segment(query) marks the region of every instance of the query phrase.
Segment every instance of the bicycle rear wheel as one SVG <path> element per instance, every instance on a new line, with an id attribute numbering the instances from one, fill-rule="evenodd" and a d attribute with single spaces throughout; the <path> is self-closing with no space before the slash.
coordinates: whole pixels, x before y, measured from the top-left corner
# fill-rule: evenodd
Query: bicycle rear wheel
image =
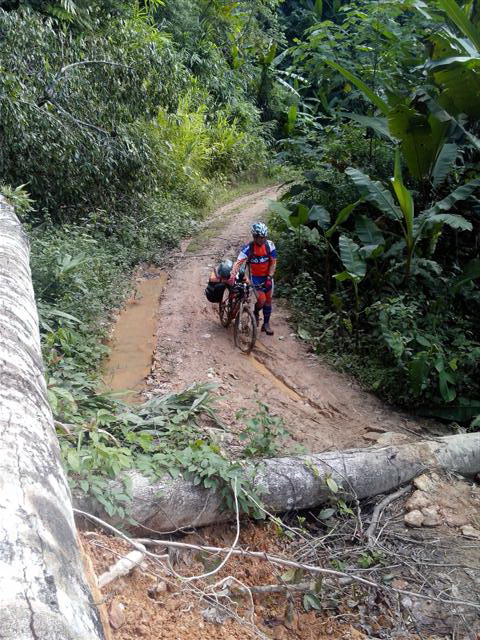
<path id="1" fill-rule="evenodd" d="M 222 326 L 227 327 L 231 324 L 231 315 L 230 313 L 231 307 L 229 299 L 230 292 L 227 286 L 224 291 L 222 299 L 219 305 L 219 315 Z"/>
<path id="2" fill-rule="evenodd" d="M 250 353 L 254 346 L 256 341 L 257 327 L 253 312 L 246 306 L 242 306 L 236 318 L 234 328 L 234 338 L 235 344 L 242 352 L 247 354 Z"/>

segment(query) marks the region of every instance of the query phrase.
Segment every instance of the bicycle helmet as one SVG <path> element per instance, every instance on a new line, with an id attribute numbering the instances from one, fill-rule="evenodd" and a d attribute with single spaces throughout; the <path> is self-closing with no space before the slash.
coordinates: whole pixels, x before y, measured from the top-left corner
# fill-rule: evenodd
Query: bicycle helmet
<path id="1" fill-rule="evenodd" d="M 232 261 L 230 260 L 226 260 L 222 262 L 218 265 L 217 271 L 219 277 L 227 279 L 230 278 L 231 272 L 233 265 Z"/>
<path id="2" fill-rule="evenodd" d="M 262 222 L 259 222 L 252 224 L 251 229 L 252 235 L 266 238 L 268 235 L 268 230 L 267 226 L 263 223 Z"/>

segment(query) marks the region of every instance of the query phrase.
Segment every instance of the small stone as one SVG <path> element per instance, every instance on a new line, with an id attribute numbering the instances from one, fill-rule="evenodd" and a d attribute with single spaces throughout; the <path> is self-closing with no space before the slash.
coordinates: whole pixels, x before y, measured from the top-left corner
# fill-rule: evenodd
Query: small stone
<path id="1" fill-rule="evenodd" d="M 454 513 L 448 512 L 444 514 L 445 523 L 450 527 L 461 527 L 469 524 L 469 520 L 465 515 Z"/>
<path id="2" fill-rule="evenodd" d="M 120 628 L 125 622 L 125 616 L 124 609 L 125 609 L 124 605 L 114 600 L 113 600 L 110 605 L 108 612 L 109 618 L 109 622 L 111 627 L 116 630 Z"/>
<path id="3" fill-rule="evenodd" d="M 407 526 L 414 527 L 421 527 L 424 521 L 424 517 L 422 513 L 418 510 L 414 510 L 407 513 L 404 517 L 404 521 Z"/>
<path id="4" fill-rule="evenodd" d="M 424 491 L 429 491 L 433 489 L 433 484 L 429 477 L 424 474 L 419 476 L 413 480 L 413 483 L 417 489 Z"/>
<path id="5" fill-rule="evenodd" d="M 379 435 L 377 432 L 370 431 L 362 435 L 363 439 L 367 441 L 376 442 L 378 441 Z"/>
<path id="6" fill-rule="evenodd" d="M 273 634 L 273 638 L 276 640 L 287 640 L 288 636 L 285 627 L 281 626 L 278 626 L 274 629 Z"/>
<path id="7" fill-rule="evenodd" d="M 405 590 L 408 586 L 408 582 L 402 579 L 397 578 L 392 581 L 391 586 L 396 589 Z"/>
<path id="8" fill-rule="evenodd" d="M 282 335 L 277 337 L 279 338 L 277 339 L 281 340 L 283 340 L 286 338 Z"/>
<path id="9" fill-rule="evenodd" d="M 438 508 L 435 506 L 429 506 L 431 507 L 426 507 L 421 510 L 424 517 L 423 526 L 429 527 L 433 527 L 438 526 L 442 523 L 442 521 L 438 513 Z"/>
<path id="10" fill-rule="evenodd" d="M 470 525 L 466 525 L 461 527 L 462 535 L 469 538 L 480 539 L 480 531 L 472 526 Z"/>
<path id="11" fill-rule="evenodd" d="M 207 333 L 205 335 L 204 333 L 201 337 L 204 339 L 209 339 L 211 338 L 211 334 Z"/>
<path id="12" fill-rule="evenodd" d="M 386 432 L 380 434 L 377 439 L 378 444 L 395 446 L 407 443 L 411 441 L 411 436 L 402 433 L 390 432 Z"/>
<path id="13" fill-rule="evenodd" d="M 407 511 L 420 510 L 431 505 L 432 500 L 429 497 L 425 492 L 420 490 L 416 490 L 410 497 L 405 504 Z"/>

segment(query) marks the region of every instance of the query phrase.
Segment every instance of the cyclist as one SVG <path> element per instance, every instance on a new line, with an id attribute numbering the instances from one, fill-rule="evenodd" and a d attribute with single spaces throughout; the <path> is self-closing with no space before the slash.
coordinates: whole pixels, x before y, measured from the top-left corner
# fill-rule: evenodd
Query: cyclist
<path id="1" fill-rule="evenodd" d="M 268 335 L 273 335 L 274 331 L 270 328 L 270 318 L 272 310 L 273 278 L 276 267 L 277 253 L 274 243 L 267 239 L 268 229 L 264 223 L 258 222 L 251 225 L 252 241 L 243 246 L 231 271 L 230 284 L 234 281 L 236 275 L 244 264 L 249 264 L 252 282 L 257 294 L 257 300 L 254 311 L 255 316 L 258 326 L 260 310 L 263 310 L 263 323 L 261 329 Z"/>

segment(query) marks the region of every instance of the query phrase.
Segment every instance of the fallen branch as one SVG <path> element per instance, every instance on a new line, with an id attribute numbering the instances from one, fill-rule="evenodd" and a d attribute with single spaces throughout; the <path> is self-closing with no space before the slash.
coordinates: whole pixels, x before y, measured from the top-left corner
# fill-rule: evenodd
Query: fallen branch
<path id="1" fill-rule="evenodd" d="M 145 550 L 136 549 L 124 556 L 118 561 L 106 572 L 101 575 L 97 580 L 99 588 L 102 588 L 119 577 L 127 575 L 142 562 L 145 556 Z"/>
<path id="2" fill-rule="evenodd" d="M 368 543 L 369 547 L 373 546 L 374 542 L 373 537 L 375 531 L 381 514 L 385 507 L 387 506 L 398 498 L 404 495 L 411 490 L 410 485 L 406 485 L 408 486 L 403 487 L 394 493 L 387 496 L 381 501 L 376 505 L 373 512 L 370 524 L 365 533 Z"/>

